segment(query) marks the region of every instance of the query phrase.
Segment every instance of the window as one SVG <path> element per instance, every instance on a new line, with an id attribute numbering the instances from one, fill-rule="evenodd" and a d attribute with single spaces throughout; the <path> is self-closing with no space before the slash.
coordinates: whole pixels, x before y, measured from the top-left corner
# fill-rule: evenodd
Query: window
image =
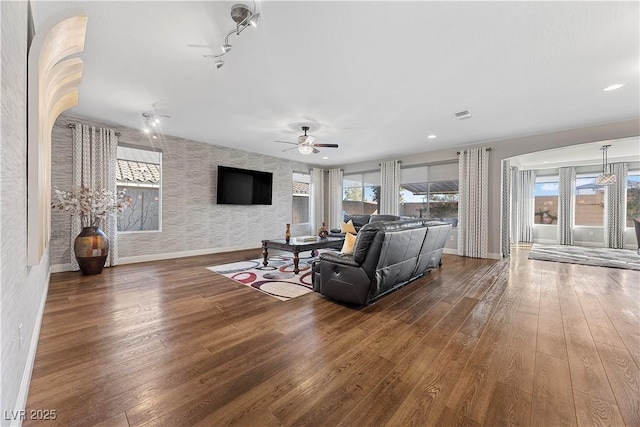
<path id="1" fill-rule="evenodd" d="M 575 216 L 575 225 L 588 226 L 604 226 L 604 216 L 605 188 L 595 185 L 596 172 L 591 174 L 578 174 L 576 177 Z"/>
<path id="2" fill-rule="evenodd" d="M 412 166 L 401 169 L 400 180 L 400 198 L 399 215 L 408 217 L 423 218 L 445 219 L 452 223 L 454 227 L 457 226 L 459 192 L 457 163 L 449 164 Z"/>
<path id="3" fill-rule="evenodd" d="M 292 202 L 292 223 L 296 224 L 309 223 L 309 205 L 310 183 L 310 175 L 302 173 L 295 172 L 293 173 Z"/>
<path id="4" fill-rule="evenodd" d="M 123 146 L 118 146 L 117 153 L 116 177 L 118 191 L 123 190 L 132 198 L 133 204 L 117 215 L 118 232 L 161 231 L 161 165 L 162 153 L 153 151 Z"/>
<path id="5" fill-rule="evenodd" d="M 377 214 L 379 211 L 379 194 L 380 188 L 379 184 L 380 180 L 379 176 L 379 172 L 363 173 L 343 175 L 343 212 L 346 214 Z"/>
<path id="6" fill-rule="evenodd" d="M 534 224 L 557 224 L 558 208 L 559 180 L 558 175 L 552 176 L 536 176 L 534 187 Z"/>
<path id="7" fill-rule="evenodd" d="M 640 218 L 640 171 L 629 171 L 627 178 L 627 201 L 626 224 L 627 227 L 634 228 L 633 218 Z"/>
<path id="8" fill-rule="evenodd" d="M 458 207 L 459 193 L 458 180 L 451 180 L 449 181 L 426 182 L 412 183 L 405 183 L 400 185 L 400 215 L 404 216 L 420 218 L 443 218 L 458 219 Z"/>

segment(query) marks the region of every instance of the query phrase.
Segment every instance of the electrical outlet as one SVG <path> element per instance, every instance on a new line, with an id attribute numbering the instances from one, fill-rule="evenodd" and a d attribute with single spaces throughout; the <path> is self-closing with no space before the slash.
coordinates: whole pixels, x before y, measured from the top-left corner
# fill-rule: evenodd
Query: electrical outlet
<path id="1" fill-rule="evenodd" d="M 594 231 L 589 231 L 589 236 L 594 236 L 595 235 Z"/>
<path id="2" fill-rule="evenodd" d="M 454 241 L 454 236 L 450 236 L 450 241 Z"/>
<path id="3" fill-rule="evenodd" d="M 18 328 L 19 330 L 19 349 L 21 349 L 23 344 L 24 338 L 23 328 L 23 324 L 21 323 L 20 323 Z"/>

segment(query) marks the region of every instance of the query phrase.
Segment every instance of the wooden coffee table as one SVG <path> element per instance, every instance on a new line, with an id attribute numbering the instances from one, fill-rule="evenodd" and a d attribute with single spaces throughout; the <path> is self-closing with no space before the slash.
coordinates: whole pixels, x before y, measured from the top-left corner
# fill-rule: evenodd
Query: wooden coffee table
<path id="1" fill-rule="evenodd" d="M 292 252 L 294 256 L 294 273 L 299 274 L 299 253 L 301 252 L 310 251 L 327 248 L 341 248 L 344 242 L 344 238 L 340 237 L 328 237 L 326 238 L 318 238 L 314 241 L 306 241 L 301 239 L 293 238 L 292 237 L 288 243 L 283 239 L 267 240 L 262 240 L 263 265 L 268 266 L 268 248 Z"/>

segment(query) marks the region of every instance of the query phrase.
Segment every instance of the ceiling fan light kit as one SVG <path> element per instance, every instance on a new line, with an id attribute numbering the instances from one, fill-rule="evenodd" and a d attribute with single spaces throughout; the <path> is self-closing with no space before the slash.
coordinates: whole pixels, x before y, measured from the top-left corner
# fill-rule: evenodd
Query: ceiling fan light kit
<path id="1" fill-rule="evenodd" d="M 275 141 L 282 143 L 295 145 L 297 146 L 292 148 L 283 150 L 283 151 L 287 151 L 297 147 L 298 152 L 303 155 L 307 155 L 319 153 L 317 147 L 334 148 L 338 148 L 338 144 L 321 144 L 315 143 L 315 137 L 306 134 L 309 129 L 309 126 L 302 126 L 302 130 L 304 131 L 304 135 L 299 135 L 297 143 L 285 141 Z"/>
<path id="2" fill-rule="evenodd" d="M 309 145 L 299 145 L 298 148 L 299 153 L 305 155 L 309 155 L 313 153 L 313 146 Z"/>
<path id="3" fill-rule="evenodd" d="M 222 57 L 232 49 L 232 46 L 229 42 L 229 36 L 234 34 L 238 35 L 245 29 L 250 26 L 254 27 L 254 28 L 258 26 L 260 19 L 260 14 L 255 11 L 255 9 L 251 9 L 247 6 L 243 4 L 234 4 L 231 9 L 231 18 L 236 23 L 236 27 L 225 36 L 225 42 L 221 47 L 222 53 L 218 55 L 204 55 L 204 57 L 210 58 L 214 58 L 216 69 L 220 69 L 224 64 Z"/>

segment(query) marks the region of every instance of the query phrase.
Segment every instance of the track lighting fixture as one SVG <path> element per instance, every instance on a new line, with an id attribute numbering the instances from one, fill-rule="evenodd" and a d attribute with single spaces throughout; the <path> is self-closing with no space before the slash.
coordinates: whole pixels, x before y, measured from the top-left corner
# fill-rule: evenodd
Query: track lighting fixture
<path id="1" fill-rule="evenodd" d="M 142 115 L 145 124 L 143 128 L 143 132 L 148 135 L 153 139 L 158 139 L 158 129 L 161 122 L 161 118 L 171 118 L 167 115 L 161 115 L 156 112 L 143 112 Z"/>
<path id="2" fill-rule="evenodd" d="M 225 38 L 225 42 L 221 47 L 222 53 L 218 55 L 203 55 L 204 57 L 216 59 L 214 63 L 217 69 L 221 68 L 224 64 L 222 57 L 232 49 L 232 46 L 229 42 L 229 36 L 234 35 L 232 34 L 238 35 L 249 26 L 256 27 L 258 26 L 260 19 L 260 14 L 255 11 L 255 2 L 254 5 L 254 9 L 251 9 L 247 6 L 243 4 L 236 4 L 231 7 L 231 17 L 236 24 L 236 28 L 228 33 Z"/>

